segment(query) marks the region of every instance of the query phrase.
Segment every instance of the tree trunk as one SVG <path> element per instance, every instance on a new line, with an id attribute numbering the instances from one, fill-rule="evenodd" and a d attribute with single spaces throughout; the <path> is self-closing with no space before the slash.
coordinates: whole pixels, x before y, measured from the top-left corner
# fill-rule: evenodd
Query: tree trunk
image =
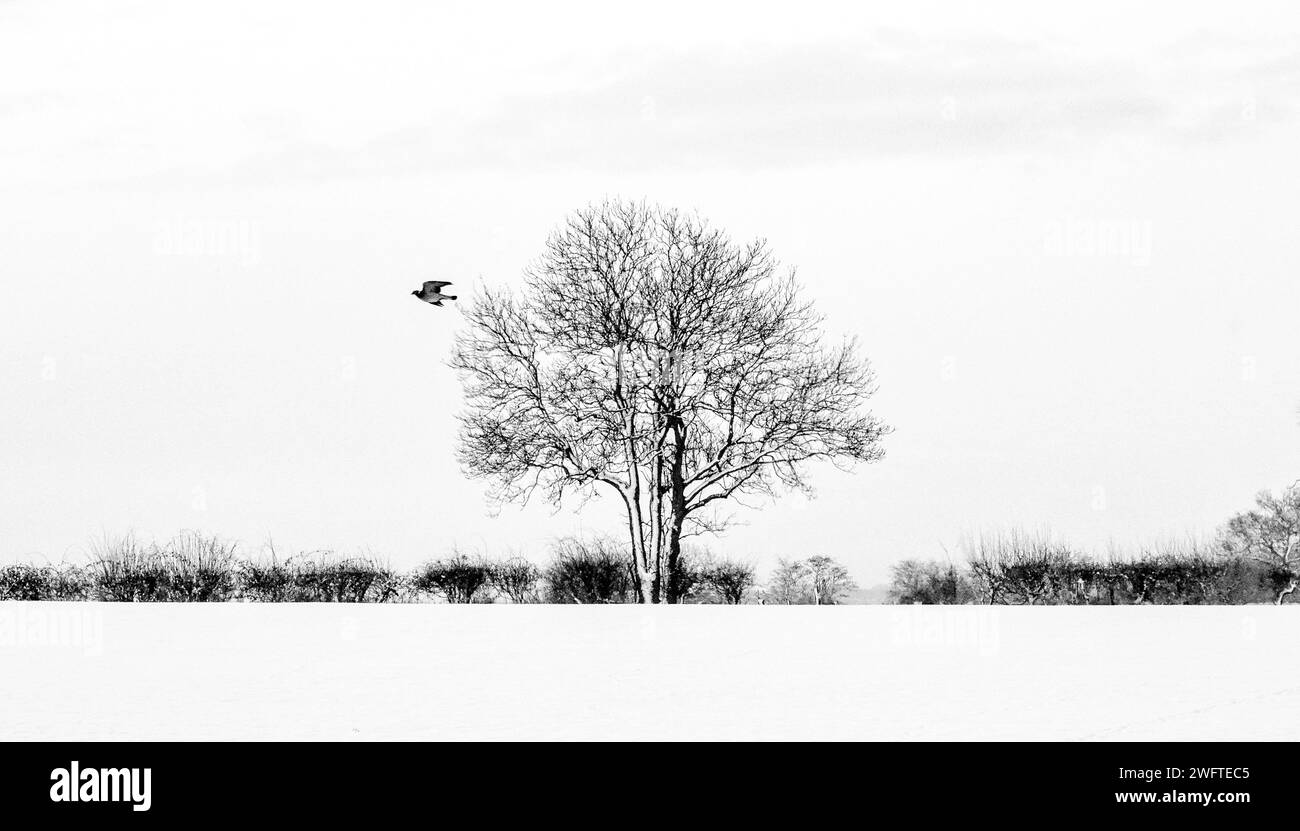
<path id="1" fill-rule="evenodd" d="M 684 484 L 675 481 L 672 486 L 670 526 L 668 530 L 666 564 L 665 562 L 666 582 L 665 602 L 672 604 L 679 603 L 682 598 L 682 581 L 679 572 L 682 564 L 681 557 L 681 539 L 686 513 L 685 491 Z"/>
<path id="2" fill-rule="evenodd" d="M 1275 603 L 1279 606 L 1283 604 L 1286 597 L 1297 589 L 1297 579 L 1293 578 L 1288 587 L 1280 592 Z"/>
<path id="3" fill-rule="evenodd" d="M 649 597 L 656 589 L 655 576 L 649 565 L 644 546 L 644 540 L 641 533 L 639 508 L 634 506 L 634 500 L 624 492 L 623 496 L 626 507 L 629 534 L 632 551 L 632 569 L 633 587 L 638 603 L 651 602 Z"/>
<path id="4" fill-rule="evenodd" d="M 680 572 L 681 565 L 681 537 L 687 515 L 686 488 L 684 469 L 685 441 L 685 427 L 679 415 L 672 414 L 666 419 L 673 438 L 673 454 L 668 473 L 670 498 L 670 525 L 668 529 L 666 568 L 666 588 L 665 599 L 667 603 L 674 604 L 681 602 L 682 589 Z"/>

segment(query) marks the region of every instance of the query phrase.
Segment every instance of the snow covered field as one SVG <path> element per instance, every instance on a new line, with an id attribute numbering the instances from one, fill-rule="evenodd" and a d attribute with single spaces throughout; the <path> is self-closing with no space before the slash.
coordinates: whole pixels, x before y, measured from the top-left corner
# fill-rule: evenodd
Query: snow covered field
<path id="1" fill-rule="evenodd" d="M 0 740 L 29 739 L 798 739 L 1300 739 L 1300 609 L 1269 607 L 734 607 L 347 605 L 12 603 L 0 603 Z"/>

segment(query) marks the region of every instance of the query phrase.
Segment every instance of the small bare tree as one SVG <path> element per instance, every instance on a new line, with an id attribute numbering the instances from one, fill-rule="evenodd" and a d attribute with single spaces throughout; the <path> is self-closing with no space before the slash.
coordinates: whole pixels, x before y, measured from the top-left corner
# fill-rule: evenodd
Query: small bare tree
<path id="1" fill-rule="evenodd" d="M 810 603 L 810 594 L 807 583 L 809 573 L 806 564 L 800 560 L 792 560 L 778 559 L 778 563 L 769 580 L 765 597 L 775 604 L 790 605 Z"/>
<path id="2" fill-rule="evenodd" d="M 938 561 L 904 560 L 894 565 L 891 570 L 891 582 L 888 596 L 891 602 L 897 604 L 922 604 L 926 605 L 959 604 L 970 595 L 970 590 L 956 566 L 949 562 Z"/>
<path id="3" fill-rule="evenodd" d="M 814 605 L 836 605 L 848 591 L 856 588 L 856 584 L 845 567 L 830 557 L 822 555 L 807 558 L 805 563 L 808 573 L 808 580 Z"/>
<path id="4" fill-rule="evenodd" d="M 1300 586 L 1300 480 L 1276 496 L 1267 490 L 1256 496 L 1256 509 L 1239 514 L 1230 519 L 1223 531 L 1223 545 L 1228 552 L 1249 558 L 1268 567 L 1276 592 L 1275 602 L 1279 605 Z"/>
<path id="5" fill-rule="evenodd" d="M 1001 535 L 983 533 L 976 537 L 967 538 L 963 543 L 968 559 L 968 567 L 976 593 L 988 604 L 994 605 L 1005 599 L 1004 594 L 1007 583 L 1007 577 L 1004 571 L 1004 545 Z"/>
<path id="6" fill-rule="evenodd" d="M 531 603 L 537 601 L 537 586 L 541 578 L 541 570 L 530 561 L 521 557 L 513 557 L 504 561 L 491 564 L 489 571 L 489 582 L 494 589 L 514 603 Z"/>
<path id="7" fill-rule="evenodd" d="M 452 361 L 466 387 L 459 456 L 468 474 L 493 481 L 495 501 L 527 502 L 539 490 L 557 505 L 571 492 L 584 499 L 602 491 L 614 497 L 624 520 L 636 595 L 641 602 L 679 602 L 683 588 L 677 582 L 683 537 L 724 529 L 730 518 L 717 510 L 746 496 L 772 497 L 786 488 L 807 489 L 807 466 L 820 460 L 841 466 L 880 460 L 886 427 L 864 408 L 874 389 L 873 373 L 852 342 L 822 344 L 821 318 L 801 294 L 792 272 L 782 270 L 762 240 L 741 244 L 694 216 L 630 202 L 607 202 L 576 212 L 549 238 L 542 256 L 526 273 L 526 293 L 486 292 L 462 308 L 470 325 L 458 339 Z"/>
<path id="8" fill-rule="evenodd" d="M 1003 591 L 1010 601 L 1032 605 L 1051 601 L 1058 592 L 1057 577 L 1065 571 L 1071 559 L 1070 551 L 1062 544 L 1053 541 L 1048 533 L 1013 531 L 999 539 L 998 561 L 1000 565 Z"/>
<path id="9" fill-rule="evenodd" d="M 701 580 L 724 604 L 737 605 L 743 603 L 747 594 L 756 583 L 756 570 L 751 564 L 729 559 L 723 559 L 707 564 L 701 571 Z"/>

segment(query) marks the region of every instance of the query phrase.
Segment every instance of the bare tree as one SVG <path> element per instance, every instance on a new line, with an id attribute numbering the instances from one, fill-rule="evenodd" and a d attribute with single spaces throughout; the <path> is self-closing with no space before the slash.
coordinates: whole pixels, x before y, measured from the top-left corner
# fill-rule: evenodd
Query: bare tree
<path id="1" fill-rule="evenodd" d="M 1036 604 L 1051 601 L 1063 591 L 1071 591 L 1075 587 L 1059 585 L 1060 578 L 1070 572 L 1071 554 L 1066 546 L 1053 540 L 1046 531 L 1032 532 L 1013 530 L 1009 533 L 980 538 L 971 560 L 972 572 L 983 585 L 988 597 L 999 596 L 1012 603 Z"/>
<path id="2" fill-rule="evenodd" d="M 1000 535 L 983 534 L 968 540 L 963 544 L 967 551 L 968 567 L 976 590 L 989 605 L 997 604 L 1003 595 L 1007 582 L 1003 567 L 1003 544 Z"/>
<path id="3" fill-rule="evenodd" d="M 541 578 L 541 571 L 535 564 L 522 557 L 513 557 L 504 561 L 491 564 L 489 568 L 489 582 L 494 589 L 514 603 L 528 603 L 535 602 L 537 598 L 537 586 Z"/>
<path id="4" fill-rule="evenodd" d="M 745 596 L 753 587 L 756 581 L 756 571 L 753 565 L 735 560 L 724 559 L 707 564 L 701 570 L 701 581 L 724 603 L 730 605 L 738 605 L 744 602 Z"/>
<path id="5" fill-rule="evenodd" d="M 792 272 L 783 272 L 763 241 L 740 244 L 696 217 L 637 203 L 608 202 L 575 212 L 548 240 L 543 255 L 526 273 L 526 292 L 485 292 L 464 308 L 470 326 L 458 339 L 452 362 L 464 382 L 466 407 L 461 417 L 460 459 L 468 474 L 492 480 L 497 501 L 525 502 L 539 490 L 557 506 L 569 492 L 587 498 L 602 490 L 616 498 L 625 522 L 636 593 L 640 602 L 680 601 L 675 579 L 684 536 L 724 529 L 730 518 L 717 510 L 748 496 L 770 497 L 787 488 L 807 489 L 807 463 L 825 461 L 845 467 L 882 458 L 881 439 L 889 429 L 863 407 L 874 391 L 873 374 L 851 341 L 829 346 L 821 343 L 821 318 L 801 296 Z"/>
<path id="6" fill-rule="evenodd" d="M 811 602 L 811 595 L 808 585 L 809 570 L 803 561 L 778 559 L 778 563 L 770 578 L 765 596 L 774 603 L 785 605 L 797 605 Z"/>
<path id="7" fill-rule="evenodd" d="M 1247 557 L 1266 566 L 1277 592 L 1275 601 L 1279 606 L 1300 584 L 1300 482 L 1296 482 L 1277 496 L 1265 490 L 1256 496 L 1256 509 L 1237 515 L 1230 519 L 1223 531 L 1223 544 L 1229 553 Z"/>
<path id="8" fill-rule="evenodd" d="M 898 604 L 919 604 L 932 605 L 961 603 L 972 594 L 963 576 L 954 564 L 937 560 L 924 561 L 918 560 L 904 560 L 894 565 L 891 570 L 891 582 L 888 596 L 891 602 Z"/>
<path id="9" fill-rule="evenodd" d="M 822 555 L 807 558 L 808 579 L 814 605 L 836 605 L 849 590 L 856 588 L 856 584 L 851 577 L 847 569 L 832 558 Z"/>
<path id="10" fill-rule="evenodd" d="M 1213 545 L 1199 538 L 1190 536 L 1180 544 L 1177 555 L 1185 570 L 1185 582 L 1195 603 L 1219 603 L 1232 602 L 1241 592 L 1243 565 L 1240 557 L 1230 552 L 1215 549 Z"/>

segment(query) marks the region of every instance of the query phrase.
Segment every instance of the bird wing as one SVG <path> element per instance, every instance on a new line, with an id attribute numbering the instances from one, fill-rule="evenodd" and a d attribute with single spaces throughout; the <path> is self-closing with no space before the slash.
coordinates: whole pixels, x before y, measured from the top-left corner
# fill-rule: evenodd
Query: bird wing
<path id="1" fill-rule="evenodd" d="M 423 282 L 423 290 L 427 292 L 431 291 L 436 292 L 442 287 L 450 285 L 452 283 L 445 281 L 440 281 L 432 280 Z"/>

